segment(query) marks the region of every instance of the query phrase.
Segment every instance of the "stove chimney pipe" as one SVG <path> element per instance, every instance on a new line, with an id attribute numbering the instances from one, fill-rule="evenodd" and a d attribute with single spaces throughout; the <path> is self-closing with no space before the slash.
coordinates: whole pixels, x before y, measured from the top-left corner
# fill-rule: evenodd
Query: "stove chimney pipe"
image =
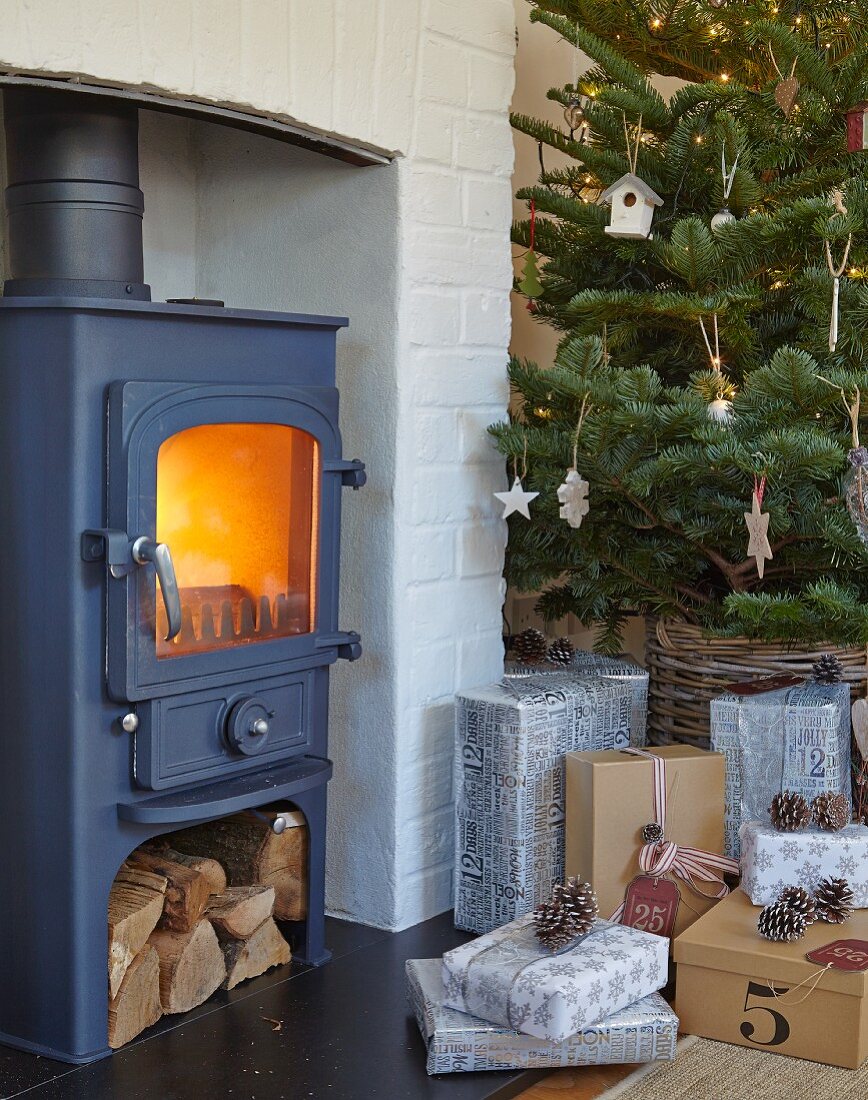
<path id="1" fill-rule="evenodd" d="M 4 89 L 7 176 L 6 200 L 10 278 L 3 285 L 6 296 L 56 296 L 150 300 L 150 288 L 144 283 L 142 236 L 143 195 L 138 186 L 138 114 L 136 108 L 84 93 L 56 91 L 22 86 Z"/>

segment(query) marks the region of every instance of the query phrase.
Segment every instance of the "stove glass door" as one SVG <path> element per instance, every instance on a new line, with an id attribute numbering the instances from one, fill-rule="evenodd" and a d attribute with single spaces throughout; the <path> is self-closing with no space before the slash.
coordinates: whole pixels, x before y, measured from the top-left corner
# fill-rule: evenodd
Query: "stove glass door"
<path id="1" fill-rule="evenodd" d="M 316 625 L 316 578 L 320 460 L 318 442 L 310 433 L 284 423 L 206 423 L 177 432 L 158 446 L 156 480 L 156 539 L 170 549 L 181 600 L 181 632 L 166 642 L 167 617 L 158 587 L 157 594 L 156 651 L 159 659 L 243 646 L 259 641 L 311 633 Z"/>

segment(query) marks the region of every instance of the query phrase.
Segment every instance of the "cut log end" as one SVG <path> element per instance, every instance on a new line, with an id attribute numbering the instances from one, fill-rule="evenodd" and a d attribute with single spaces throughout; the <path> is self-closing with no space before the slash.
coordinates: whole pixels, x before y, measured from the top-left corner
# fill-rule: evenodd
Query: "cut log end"
<path id="1" fill-rule="evenodd" d="M 253 934 L 259 926 L 273 914 L 275 894 L 272 886 L 242 886 L 240 887 L 227 887 L 224 892 L 212 895 L 205 916 L 214 926 L 219 937 L 246 938 Z"/>
<path id="2" fill-rule="evenodd" d="M 146 946 L 136 956 L 127 969 L 116 996 L 110 1000 L 108 1010 L 108 1045 L 115 1050 L 129 1042 L 144 1030 L 158 1021 L 162 1015 L 160 992 L 160 966 L 157 952 L 152 946 Z"/>
<path id="3" fill-rule="evenodd" d="M 223 982 L 226 976 L 225 961 L 215 932 L 208 920 L 201 920 L 190 932 L 182 933 L 159 929 L 153 933 L 149 941 L 159 954 L 160 972 L 160 994 L 164 1013 L 178 1013 L 188 1011 L 205 1001 Z"/>
<path id="4" fill-rule="evenodd" d="M 260 975 L 273 967 L 287 963 L 291 960 L 291 951 L 273 919 L 267 919 L 248 939 L 227 940 L 222 943 L 226 966 L 226 979 L 222 986 L 226 989 L 231 989 L 244 981 Z"/>
<path id="5" fill-rule="evenodd" d="M 147 941 L 162 915 L 167 881 L 165 877 L 142 868 L 124 864 L 118 873 L 110 891 L 108 907 L 108 974 L 110 999 L 117 996 L 126 972 Z"/>

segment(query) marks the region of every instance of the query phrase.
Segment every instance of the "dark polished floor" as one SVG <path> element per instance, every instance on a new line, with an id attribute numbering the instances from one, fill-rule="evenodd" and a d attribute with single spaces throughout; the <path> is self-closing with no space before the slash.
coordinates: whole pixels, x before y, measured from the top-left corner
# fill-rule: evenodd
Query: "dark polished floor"
<path id="1" fill-rule="evenodd" d="M 325 967 L 314 969 L 293 963 L 213 998 L 192 1012 L 180 1017 L 168 1017 L 111 1058 L 79 1068 L 0 1046 L 0 1097 L 26 1096 L 41 1100 L 317 1100 L 507 1100 L 543 1076 L 538 1073 L 468 1073 L 431 1078 L 426 1075 L 424 1046 L 405 1002 L 404 960 L 433 957 L 471 937 L 453 929 L 449 913 L 401 933 L 391 934 L 345 922 L 329 920 L 328 944 L 335 957 Z"/>

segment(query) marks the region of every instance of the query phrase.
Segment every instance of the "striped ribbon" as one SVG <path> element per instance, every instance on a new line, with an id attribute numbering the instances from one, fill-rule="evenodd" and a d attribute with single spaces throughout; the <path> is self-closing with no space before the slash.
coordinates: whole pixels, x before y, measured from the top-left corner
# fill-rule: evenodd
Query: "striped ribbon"
<path id="1" fill-rule="evenodd" d="M 639 864 L 643 873 L 658 879 L 670 873 L 683 881 L 697 894 L 707 897 L 722 898 L 728 894 L 729 888 L 721 877 L 723 873 L 738 873 L 739 865 L 737 860 L 700 849 L 665 840 L 642 845 L 639 855 Z M 655 819 L 665 834 L 667 801 L 665 758 L 633 747 L 622 751 L 651 760 L 653 766 L 654 810 Z M 717 890 L 709 895 L 698 888 L 697 881 L 717 883 Z M 610 919 L 615 922 L 620 922 L 626 905 L 623 901 Z"/>

